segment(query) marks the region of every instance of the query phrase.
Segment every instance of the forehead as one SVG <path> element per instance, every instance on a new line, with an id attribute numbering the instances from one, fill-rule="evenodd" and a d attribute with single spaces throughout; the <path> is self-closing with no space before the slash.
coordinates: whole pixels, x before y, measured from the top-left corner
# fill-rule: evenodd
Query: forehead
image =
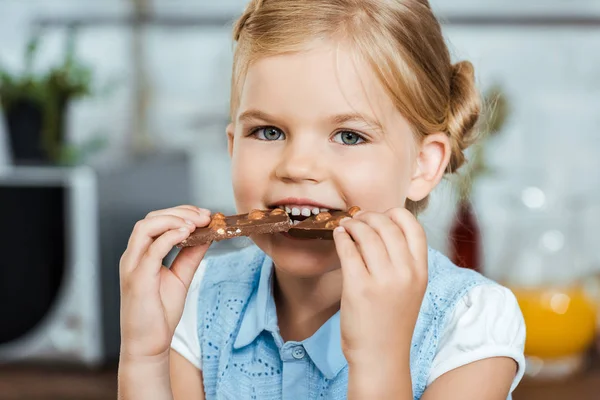
<path id="1" fill-rule="evenodd" d="M 393 118 L 397 111 L 393 103 L 368 64 L 355 55 L 348 47 L 329 43 L 318 43 L 306 51 L 260 58 L 249 66 L 241 92 L 238 114 L 249 108 L 259 108 L 274 114 L 285 116 L 289 118 L 319 118 L 327 115 L 354 112 L 378 120 L 383 124 Z"/>

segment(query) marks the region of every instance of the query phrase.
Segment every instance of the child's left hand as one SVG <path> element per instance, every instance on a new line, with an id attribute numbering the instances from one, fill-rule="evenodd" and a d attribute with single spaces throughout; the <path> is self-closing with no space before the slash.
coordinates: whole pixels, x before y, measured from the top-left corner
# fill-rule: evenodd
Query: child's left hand
<path id="1" fill-rule="evenodd" d="M 343 290 L 341 302 L 341 323 L 342 347 L 350 368 L 354 366 L 366 371 L 374 369 L 373 373 L 383 373 L 384 369 L 395 370 L 408 368 L 411 340 L 428 281 L 427 241 L 424 231 L 414 216 L 404 208 L 394 208 L 385 213 L 359 212 L 351 219 L 345 219 L 333 234 L 343 273 Z"/>

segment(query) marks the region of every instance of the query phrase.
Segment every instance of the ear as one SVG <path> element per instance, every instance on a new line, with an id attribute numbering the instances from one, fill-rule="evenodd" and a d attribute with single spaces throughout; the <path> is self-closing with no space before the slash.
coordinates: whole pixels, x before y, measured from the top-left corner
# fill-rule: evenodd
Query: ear
<path id="1" fill-rule="evenodd" d="M 426 136 L 423 140 L 418 149 L 418 153 L 415 162 L 415 169 L 408 188 L 407 197 L 414 202 L 419 201 L 427 197 L 430 193 L 439 183 L 444 175 L 451 156 L 451 148 L 448 136 L 443 133 L 434 133 Z"/>
<path id="2" fill-rule="evenodd" d="M 228 142 L 228 152 L 231 158 L 233 152 L 234 136 L 235 131 L 235 127 L 233 123 L 231 123 L 227 126 L 226 130 Z"/>

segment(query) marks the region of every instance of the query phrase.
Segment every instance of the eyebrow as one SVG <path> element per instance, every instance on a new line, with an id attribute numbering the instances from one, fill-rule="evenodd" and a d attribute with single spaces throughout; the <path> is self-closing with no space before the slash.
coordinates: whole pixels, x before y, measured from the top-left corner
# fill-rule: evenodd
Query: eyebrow
<path id="1" fill-rule="evenodd" d="M 347 113 L 345 114 L 341 114 L 330 117 L 330 122 L 337 125 L 341 125 L 350 122 L 361 122 L 365 123 L 371 127 L 380 131 L 383 133 L 384 131 L 382 124 L 378 120 L 370 118 L 358 113 Z M 270 123 L 277 123 L 277 118 L 269 114 L 259 110 L 252 109 L 244 112 L 237 119 L 241 122 L 251 120 L 261 120 Z"/>
<path id="2" fill-rule="evenodd" d="M 244 112 L 238 117 L 238 121 L 242 122 L 250 120 L 260 120 L 265 121 L 271 123 L 275 123 L 278 119 L 262 111 L 258 110 L 251 109 Z"/>
<path id="3" fill-rule="evenodd" d="M 347 114 L 342 114 L 334 116 L 330 120 L 336 124 L 341 125 L 348 122 L 363 122 L 371 127 L 380 131 L 383 133 L 384 131 L 382 124 L 378 120 L 370 118 L 358 113 L 351 113 Z"/>

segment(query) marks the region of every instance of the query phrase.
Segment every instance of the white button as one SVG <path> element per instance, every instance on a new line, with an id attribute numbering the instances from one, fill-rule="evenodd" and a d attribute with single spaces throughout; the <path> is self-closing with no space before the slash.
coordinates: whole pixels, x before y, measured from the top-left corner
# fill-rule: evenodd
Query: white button
<path id="1" fill-rule="evenodd" d="M 296 359 L 300 360 L 300 359 L 304 358 L 305 354 L 305 350 L 300 346 L 297 347 L 296 346 L 292 352 L 292 356 Z"/>

